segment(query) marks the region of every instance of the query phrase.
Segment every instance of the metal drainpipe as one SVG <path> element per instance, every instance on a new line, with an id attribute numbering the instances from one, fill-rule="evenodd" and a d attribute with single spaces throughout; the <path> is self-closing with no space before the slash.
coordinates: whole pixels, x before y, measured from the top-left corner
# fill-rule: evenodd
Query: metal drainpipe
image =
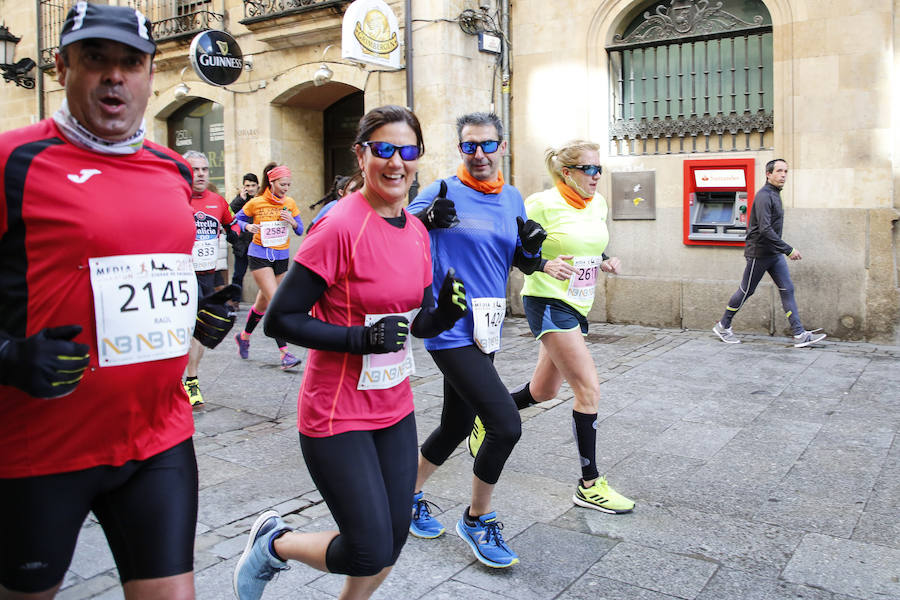
<path id="1" fill-rule="evenodd" d="M 39 120 L 43 120 L 45 111 L 44 94 L 44 82 L 43 71 L 40 65 L 43 47 L 42 49 L 41 33 L 43 28 L 42 19 L 41 3 L 40 0 L 35 0 L 36 13 L 37 61 L 38 65 L 35 68 L 35 75 L 37 86 L 38 116 Z"/>
<path id="2" fill-rule="evenodd" d="M 504 175 L 507 181 L 511 182 L 511 153 L 512 143 L 510 109 L 510 64 L 509 47 L 507 43 L 510 33 L 509 0 L 502 0 L 501 7 L 501 21 L 502 39 L 501 86 L 502 121 L 507 142 L 507 152 L 502 159 Z"/>
<path id="3" fill-rule="evenodd" d="M 404 56 L 406 73 L 406 100 L 408 109 L 414 112 L 413 62 L 412 35 L 412 0 L 405 0 L 404 14 L 405 40 Z M 409 201 L 412 201 L 417 195 L 419 187 L 418 176 L 416 172 L 409 193 Z"/>

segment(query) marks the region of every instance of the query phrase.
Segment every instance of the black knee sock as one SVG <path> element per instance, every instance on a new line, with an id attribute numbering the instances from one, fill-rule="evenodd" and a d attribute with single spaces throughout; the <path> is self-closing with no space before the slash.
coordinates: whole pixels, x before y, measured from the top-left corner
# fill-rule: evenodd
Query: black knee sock
<path id="1" fill-rule="evenodd" d="M 257 325 L 263 317 L 265 313 L 260 313 L 255 310 L 252 306 L 249 311 L 244 331 L 248 336 L 252 333 Z"/>
<path id="2" fill-rule="evenodd" d="M 530 382 L 527 382 L 518 388 L 511 391 L 510 393 L 518 409 L 521 410 L 537 403 L 531 394 L 529 386 Z"/>
<path id="3" fill-rule="evenodd" d="M 583 480 L 592 480 L 598 478 L 599 474 L 596 464 L 596 434 L 597 414 L 586 414 L 577 412 L 573 410 L 573 429 L 580 460 Z"/>

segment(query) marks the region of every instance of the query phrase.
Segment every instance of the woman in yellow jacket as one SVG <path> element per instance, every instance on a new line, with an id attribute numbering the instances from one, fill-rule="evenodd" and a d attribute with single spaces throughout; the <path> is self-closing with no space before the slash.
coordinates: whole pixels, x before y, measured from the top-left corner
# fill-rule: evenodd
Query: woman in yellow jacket
<path id="1" fill-rule="evenodd" d="M 525 201 L 527 216 L 541 224 L 548 234 L 541 249 L 542 268 L 526 276 L 522 292 L 524 309 L 531 331 L 540 342 L 538 361 L 530 381 L 510 392 L 519 409 L 554 398 L 565 379 L 574 393 L 573 410 L 573 426 L 581 467 L 581 476 L 572 499 L 576 505 L 615 514 L 632 512 L 635 503 L 613 490 L 599 473 L 596 462 L 597 419 L 600 390 L 595 364 L 584 340 L 588 330 L 587 316 L 592 306 L 598 272 L 619 273 L 620 259 L 603 254 L 610 239 L 606 223 L 608 209 L 605 199 L 596 191 L 602 170 L 598 144 L 576 139 L 558 148 L 549 148 L 545 154 L 545 164 L 555 183 L 553 188 L 529 196 Z M 470 452 L 476 452 L 485 433 L 477 419 L 469 440 Z"/>

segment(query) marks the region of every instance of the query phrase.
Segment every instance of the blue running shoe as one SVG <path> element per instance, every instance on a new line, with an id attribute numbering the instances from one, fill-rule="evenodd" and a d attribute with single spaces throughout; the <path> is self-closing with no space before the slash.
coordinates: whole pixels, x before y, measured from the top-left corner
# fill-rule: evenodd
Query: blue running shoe
<path id="1" fill-rule="evenodd" d="M 409 530 L 411 534 L 419 538 L 430 539 L 436 538 L 442 535 L 445 531 L 445 527 L 435 518 L 430 515 L 429 506 L 439 507 L 423 499 L 424 492 L 419 492 L 414 495 L 412 509 L 413 513 Z"/>
<path id="2" fill-rule="evenodd" d="M 269 550 L 271 537 L 280 532 L 290 529 L 281 518 L 279 514 L 273 511 L 268 511 L 259 516 L 251 528 L 246 546 L 235 568 L 233 579 L 233 587 L 235 595 L 239 600 L 259 600 L 267 583 L 272 580 L 277 573 L 290 568 L 287 563 L 274 556 Z"/>
<path id="3" fill-rule="evenodd" d="M 472 549 L 477 559 L 486 566 L 494 568 L 504 568 L 509 567 L 519 562 L 518 556 L 507 546 L 502 537 L 501 531 L 503 527 L 502 523 L 498 521 L 494 511 L 476 518 L 476 524 L 471 526 L 466 523 L 467 508 L 462 518 L 457 522 L 456 529 L 458 534 Z"/>

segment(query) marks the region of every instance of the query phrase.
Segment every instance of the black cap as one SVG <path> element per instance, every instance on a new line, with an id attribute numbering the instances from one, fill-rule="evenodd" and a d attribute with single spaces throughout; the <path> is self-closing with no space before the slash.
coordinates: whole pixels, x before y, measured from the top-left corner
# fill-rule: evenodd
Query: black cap
<path id="1" fill-rule="evenodd" d="M 141 12 L 133 8 L 122 6 L 101 5 L 80 1 L 73 6 L 67 15 L 60 37 L 60 49 L 74 42 L 86 39 L 104 39 L 122 43 L 148 54 L 154 54 L 156 47 L 150 28 L 151 24 Z"/>

